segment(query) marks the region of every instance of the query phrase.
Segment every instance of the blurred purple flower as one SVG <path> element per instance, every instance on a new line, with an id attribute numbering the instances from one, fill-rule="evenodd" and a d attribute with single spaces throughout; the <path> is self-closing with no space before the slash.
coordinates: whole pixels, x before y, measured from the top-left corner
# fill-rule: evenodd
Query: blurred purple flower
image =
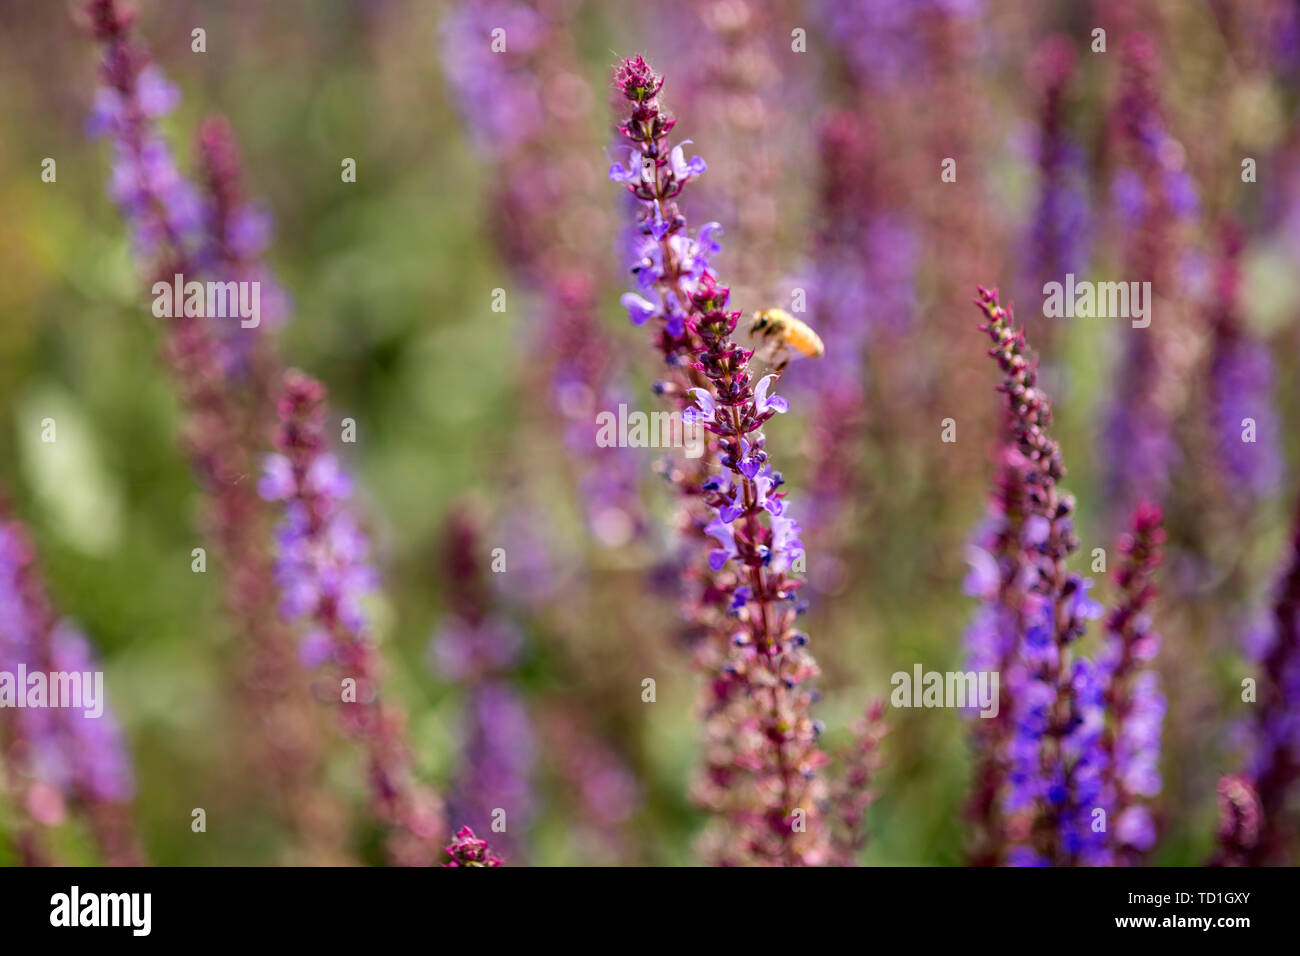
<path id="1" fill-rule="evenodd" d="M 397 865 L 428 865 L 433 859 L 444 825 L 439 799 L 413 778 L 403 712 L 378 698 L 381 658 L 362 610 L 362 600 L 377 586 L 377 574 L 370 562 L 368 542 L 350 509 L 351 480 L 328 450 L 323 426 L 325 390 L 322 384 L 298 371 L 285 373 L 277 408 L 280 424 L 275 440 L 278 453 L 269 456 L 259 490 L 266 498 L 282 503 L 282 518 L 276 534 L 278 548 L 274 570 L 281 597 L 281 614 L 301 627 L 300 659 L 306 665 L 331 663 L 341 677 L 352 683 L 352 692 L 341 694 L 338 704 L 343 727 L 365 750 L 372 813 L 388 829 L 386 846 L 390 860 Z"/>
<path id="2" fill-rule="evenodd" d="M 129 805 L 135 794 L 131 760 L 115 716 L 105 700 L 97 702 L 104 706 L 100 716 L 88 716 L 84 708 L 24 707 L 0 709 L 0 721 L 8 725 L 5 757 L 10 763 L 11 785 L 22 795 L 25 808 L 40 824 L 52 825 L 61 822 L 66 808 L 79 808 L 87 817 L 105 864 L 118 865 L 138 863 L 140 857 L 130 820 Z M 31 673 L 95 673 L 101 669 L 86 638 L 72 623 L 58 618 L 37 570 L 34 548 L 25 527 L 0 510 L 0 670 L 14 675 L 20 667 Z"/>

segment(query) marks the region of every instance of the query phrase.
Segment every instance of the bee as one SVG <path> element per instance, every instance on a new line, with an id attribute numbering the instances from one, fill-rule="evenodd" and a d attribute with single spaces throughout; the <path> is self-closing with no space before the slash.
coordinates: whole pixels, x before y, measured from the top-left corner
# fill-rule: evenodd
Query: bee
<path id="1" fill-rule="evenodd" d="M 792 356 L 789 350 L 813 358 L 823 357 L 826 348 L 818 334 L 804 322 L 782 309 L 772 308 L 755 312 L 749 331 L 750 336 L 759 346 L 756 350 L 765 361 L 771 362 L 778 372 L 783 371 Z"/>

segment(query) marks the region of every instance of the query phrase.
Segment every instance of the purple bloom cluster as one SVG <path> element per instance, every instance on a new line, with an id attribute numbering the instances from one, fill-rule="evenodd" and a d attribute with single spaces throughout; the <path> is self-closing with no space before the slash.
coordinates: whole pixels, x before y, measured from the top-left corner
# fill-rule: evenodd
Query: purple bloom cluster
<path id="1" fill-rule="evenodd" d="M 1216 787 L 1218 810 L 1218 847 L 1211 863 L 1220 866 L 1238 866 L 1249 865 L 1258 845 L 1263 814 L 1252 780 L 1247 775 L 1223 775 Z"/>
<path id="2" fill-rule="evenodd" d="M 301 477 L 296 475 L 290 458 L 282 453 L 268 456 L 258 490 L 266 501 L 285 502 L 285 515 L 276 533 L 277 555 L 274 567 L 275 579 L 281 594 L 280 612 L 286 620 L 311 622 L 300 643 L 300 658 L 305 667 L 314 668 L 337 658 L 339 651 L 330 628 L 334 620 L 351 635 L 368 640 L 368 626 L 363 613 L 363 600 L 377 588 L 378 576 L 370 560 L 368 542 L 348 504 L 353 485 L 334 455 L 323 451 L 313 459 Z"/>
<path id="3" fill-rule="evenodd" d="M 1286 850 L 1295 832 L 1288 813 L 1296 782 L 1300 779 L 1300 504 L 1291 531 L 1286 567 L 1279 583 L 1272 610 L 1272 625 L 1257 643 L 1252 655 L 1257 666 L 1258 698 L 1254 705 L 1249 757 L 1238 788 L 1248 787 L 1257 807 L 1248 830 L 1240 826 L 1220 835 L 1221 855 L 1230 861 L 1256 865 L 1284 862 Z M 1246 800 L 1240 794 L 1231 802 L 1241 806 Z"/>
<path id="4" fill-rule="evenodd" d="M 975 826 L 975 842 L 969 857 L 976 866 L 998 864 L 1005 840 L 1001 799 L 1007 771 L 1005 755 L 1009 735 L 1014 728 L 1012 701 L 1027 679 L 1025 669 L 1018 657 L 1023 609 L 1027 600 L 1028 585 L 1037 577 L 1025 558 L 1027 545 L 1025 524 L 1028 517 L 1025 484 L 1030 465 L 1018 450 L 1005 443 L 1001 448 L 989 514 L 966 551 L 970 568 L 962 589 L 980 602 L 966 632 L 967 668 L 976 672 L 1000 673 L 998 715 L 974 721 L 973 732 L 977 762 L 968 814 Z M 968 716 L 974 717 L 975 711 L 968 708 Z"/>
<path id="5" fill-rule="evenodd" d="M 0 714 L 10 725 L 6 757 L 15 772 L 15 784 L 22 788 L 26 812 L 40 824 L 60 823 L 68 807 L 79 808 L 87 815 L 107 864 L 133 863 L 138 857 L 127 808 L 134 795 L 132 767 L 122 733 L 107 703 L 98 717 L 87 716 L 84 709 L 44 707 L 6 708 Z M 16 674 L 20 665 L 30 673 L 72 672 L 93 673 L 100 668 L 84 635 L 68 621 L 58 619 L 37 572 L 33 547 L 24 527 L 0 511 L 0 671 Z"/>
<path id="6" fill-rule="evenodd" d="M 1158 65 L 1153 41 L 1143 33 L 1126 36 L 1121 52 L 1123 72 L 1112 119 L 1122 158 L 1112 182 L 1113 218 L 1121 226 L 1124 266 L 1133 280 L 1148 281 L 1165 297 L 1187 284 L 1177 273 L 1183 265 L 1179 230 L 1194 222 L 1199 214 L 1199 199 L 1182 146 L 1169 132 L 1157 91 Z M 1168 355 L 1156 342 L 1170 332 L 1167 322 L 1157 328 L 1125 329 L 1125 346 L 1104 433 L 1109 471 L 1106 477 L 1107 499 L 1117 508 L 1127 510 L 1144 498 L 1163 499 L 1180 454 L 1173 432 L 1171 411 L 1167 405 Z"/>
<path id="7" fill-rule="evenodd" d="M 376 587 L 377 575 L 369 560 L 369 546 L 348 503 L 352 490 L 351 480 L 334 455 L 326 450 L 323 432 L 324 386 L 300 372 L 287 373 L 278 410 L 282 426 L 276 437 L 279 453 L 268 456 L 258 490 L 264 499 L 283 503 L 284 514 L 277 533 L 275 576 L 281 595 L 280 611 L 287 620 L 308 623 L 299 651 L 305 664 L 314 667 L 331 662 L 359 668 L 368 679 L 373 664 L 371 638 L 362 608 L 363 599 Z"/>
<path id="8" fill-rule="evenodd" d="M 272 236 L 272 221 L 268 210 L 244 197 L 239 149 L 232 126 L 223 117 L 212 117 L 204 121 L 198 130 L 197 149 L 204 184 L 203 243 L 196 253 L 196 264 L 204 273 L 222 281 L 257 282 L 260 296 L 259 325 L 246 328 L 236 321 L 216 322 L 225 375 L 233 380 L 254 377 L 254 386 L 263 390 L 273 361 L 257 354 L 256 347 L 265 341 L 264 329 L 273 328 L 290 314 L 290 298 L 263 258 Z"/>
<path id="9" fill-rule="evenodd" d="M 1167 705 L 1156 672 L 1150 666 L 1160 648 L 1160 637 L 1153 631 L 1148 609 L 1155 596 L 1154 575 L 1162 560 L 1162 548 L 1165 538 L 1161 508 L 1151 502 L 1141 502 L 1133 513 L 1130 530 L 1122 536 L 1118 547 L 1123 559 L 1115 578 L 1120 598 L 1106 620 L 1106 641 L 1098 662 L 1104 685 L 1108 724 L 1104 741 L 1106 759 L 1102 805 L 1107 811 L 1111 838 L 1101 850 L 1100 862 L 1131 864 L 1139 862 L 1155 843 L 1158 828 L 1149 802 L 1160 793 L 1162 783 L 1159 767 L 1162 727 Z"/>
<path id="10" fill-rule="evenodd" d="M 475 0 L 455 5 L 440 26 L 443 66 L 459 98 L 459 106 L 475 143 L 488 154 L 497 154 L 539 134 L 545 119 L 542 81 L 534 70 L 531 56 L 543 48 L 547 35 L 545 17 L 530 3 L 519 0 Z"/>
<path id="11" fill-rule="evenodd" d="M 523 643 L 522 635 L 510 621 L 491 615 L 477 527 L 465 514 L 456 514 L 449 520 L 443 543 L 444 576 L 449 585 L 450 614 L 430 643 L 431 659 L 441 674 L 465 686 L 467 695 L 461 719 L 462 752 L 459 768 L 447 796 L 449 818 L 496 833 L 496 813 L 504 810 L 506 830 L 499 833 L 500 848 L 517 858 L 522 841 L 515 835 L 525 830 L 533 810 L 532 773 L 537 755 L 530 713 L 509 681 Z"/>
<path id="12" fill-rule="evenodd" d="M 369 560 L 369 545 L 348 504 L 352 484 L 333 455 L 329 453 L 323 427 L 325 390 L 320 383 L 300 372 L 286 372 L 277 410 L 281 423 L 276 435 L 277 454 L 269 456 L 258 490 L 266 499 L 282 502 L 284 511 L 277 538 L 280 549 L 275 568 L 283 616 L 300 624 L 303 634 L 299 655 L 310 667 L 331 663 L 344 682 L 340 713 L 345 730 L 362 744 L 367 758 L 372 811 L 389 829 L 387 848 L 392 861 L 400 865 L 430 865 L 444 825 L 437 796 L 412 779 L 403 712 L 377 699 L 381 660 L 363 613 L 362 600 L 375 586 L 376 574 Z"/>
<path id="13" fill-rule="evenodd" d="M 1219 263 L 1212 319 L 1212 339 L 1209 379 L 1210 416 L 1221 470 L 1230 501 L 1248 505 L 1277 491 L 1281 483 L 1283 470 L 1279 443 L 1277 414 L 1272 395 L 1274 380 L 1272 360 L 1267 347 L 1249 332 L 1239 312 L 1241 230 L 1233 225 L 1224 229 L 1223 250 Z M 1248 418 L 1253 424 L 1252 442 L 1243 440 Z"/>
<path id="14" fill-rule="evenodd" d="M 1030 466 L 1023 477 L 1027 514 L 1020 531 L 1025 588 L 1018 657 L 1024 668 L 1023 682 L 1012 699 L 1014 728 L 1008 746 L 1007 786 L 1002 802 L 1013 847 L 1008 861 L 1023 866 L 1068 859 L 1081 850 L 1078 818 L 1097 774 L 1100 696 L 1092 667 L 1085 661 L 1070 662 L 1070 647 L 1102 609 L 1087 596 L 1091 583 L 1066 570 L 1065 562 L 1078 545 L 1073 529 L 1074 500 L 1057 489 L 1064 470 L 1058 445 L 1048 434 L 1052 408 L 1037 384 L 1036 364 L 1026 354 L 1023 331 L 1015 329 L 1011 313 L 999 305 L 996 292 L 980 289 L 977 301 L 987 321 L 981 327 L 995 344 L 990 352 L 1003 372 L 1011 442 Z"/>
<path id="15" fill-rule="evenodd" d="M 179 91 L 126 40 L 130 18 L 110 0 L 100 0 L 89 5 L 97 38 L 106 45 L 101 71 L 104 83 L 97 92 L 87 127 L 88 135 L 110 139 L 115 155 L 108 193 L 131 228 L 134 252 L 139 260 L 148 261 L 177 247 L 191 248 L 199 242 L 202 225 L 202 202 L 198 190 L 180 173 L 168 144 L 157 131 L 154 121 L 172 111 L 180 101 Z"/>
<path id="16" fill-rule="evenodd" d="M 642 465 L 637 449 L 599 446 L 596 441 L 596 416 L 619 407 L 623 368 L 598 316 L 599 288 L 581 265 L 599 255 L 598 237 L 608 212 L 584 178 L 592 174 L 584 146 L 595 98 L 581 78 L 564 4 L 539 3 L 533 0 L 460 3 L 443 22 L 444 64 L 481 157 L 489 163 L 493 235 L 504 263 L 537 299 L 537 320 L 529 334 L 543 362 L 536 363 L 537 391 L 545 390 L 559 416 L 576 469 L 581 501 L 592 538 L 607 547 L 621 547 L 643 535 L 646 525 L 638 495 Z"/>
<path id="17" fill-rule="evenodd" d="M 1073 500 L 1057 487 L 1064 474 L 1059 447 L 1049 435 L 1052 408 L 1037 384 L 1036 362 L 1027 355 L 1023 334 L 994 293 L 981 289 L 978 299 L 1002 374 L 1008 424 L 990 520 L 969 552 L 971 568 L 965 588 L 983 602 L 966 637 L 971 668 L 999 671 L 1008 720 L 995 718 L 975 731 L 978 759 L 971 813 L 979 828 L 974 863 L 1107 865 L 1121 855 L 1124 863 L 1151 846 L 1155 825 L 1143 801 L 1159 793 L 1157 765 L 1164 703 L 1153 672 L 1141 670 L 1159 647 L 1145 614 L 1162 539 L 1159 509 L 1145 504 L 1135 513 L 1133 533 L 1120 543 L 1126 560 L 1117 577 L 1124 597 L 1108 620 L 1109 640 L 1100 662 L 1071 657 L 1071 647 L 1103 610 L 1088 594 L 1093 582 L 1068 571 L 1065 562 L 1078 545 L 1072 528 Z"/>
<path id="18" fill-rule="evenodd" d="M 707 603 L 726 607 L 726 616 L 702 618 L 714 647 L 708 717 L 711 803 L 723 812 L 727 825 L 714 850 L 718 860 L 816 864 L 828 858 L 825 827 L 819 811 L 823 787 L 815 774 L 826 759 L 816 743 L 821 729 L 808 713 L 814 697 L 804 684 L 818 671 L 806 648 L 807 637 L 794 629 L 797 581 L 786 574 L 804 556 L 797 523 L 790 514 L 780 476 L 768 459 L 762 425 L 789 406 L 771 391 L 775 375 L 752 382 L 748 366 L 752 354 L 731 341 L 740 313 L 726 309 L 731 291 L 719 284 L 708 262 L 718 249 L 716 222 L 692 234 L 675 201 L 688 181 L 705 170 L 705 162 L 667 139 L 675 123 L 657 101 L 663 80 L 638 56 L 620 63 L 614 81 L 631 108 L 619 127 L 626 140 L 627 162 L 612 165 L 609 175 L 638 200 L 640 237 L 632 270 L 638 288 L 623 299 L 634 324 L 653 323 L 656 344 L 674 377 L 659 390 L 676 398 L 685 422 L 707 428 L 720 471 L 704 475 L 699 486 L 683 484 L 683 494 L 694 502 L 692 518 L 714 543 L 708 554 Z"/>
<path id="19" fill-rule="evenodd" d="M 849 54 L 851 67 L 864 85 L 884 86 L 923 79 L 927 53 L 926 25 L 934 18 L 950 18 L 966 27 L 976 18 L 983 8 L 983 0 L 916 0 L 910 3 L 899 3 L 888 0 L 852 0 L 848 2 L 825 0 L 818 7 L 828 35 L 838 38 L 838 44 Z"/>
<path id="20" fill-rule="evenodd" d="M 82 799 L 97 803 L 127 803 L 133 799 L 135 791 L 131 763 L 120 727 L 111 709 L 106 707 L 102 715 L 93 718 L 75 708 L 58 712 L 68 750 L 60 776 L 65 780 L 63 788 L 81 795 Z M 100 666 L 85 635 L 67 620 L 61 620 L 49 636 L 50 665 L 53 671 L 88 673 L 98 670 Z"/>
<path id="21" fill-rule="evenodd" d="M 1273 366 L 1269 351 L 1266 346 L 1243 335 L 1224 332 L 1223 338 L 1215 349 L 1210 371 L 1213 403 L 1213 421 L 1223 467 L 1234 491 L 1253 498 L 1267 497 L 1278 489 L 1282 476 L 1282 466 L 1279 454 L 1277 418 L 1272 400 Z M 1243 442 L 1243 424 L 1248 417 L 1256 424 L 1254 442 Z"/>
<path id="22" fill-rule="evenodd" d="M 460 821 L 478 822 L 485 829 L 490 827 L 498 810 L 504 810 L 507 830 L 498 836 L 502 849 L 512 848 L 511 857 L 523 841 L 515 835 L 525 829 L 535 810 L 531 776 L 537 757 L 531 717 L 524 703 L 507 681 L 493 680 L 474 684 L 468 692 L 461 720 L 460 736 L 462 741 L 461 766 L 448 791 L 448 817 Z"/>
<path id="23" fill-rule="evenodd" d="M 1027 261 L 1037 282 L 1062 281 L 1068 272 L 1082 273 L 1087 260 L 1090 219 L 1084 152 L 1071 137 L 1066 120 L 1066 98 L 1074 77 L 1077 57 L 1069 40 L 1061 35 L 1046 39 L 1036 52 L 1028 75 L 1041 85 L 1042 104 L 1037 159 L 1039 171 L 1039 191 L 1037 204 L 1026 244 Z"/>

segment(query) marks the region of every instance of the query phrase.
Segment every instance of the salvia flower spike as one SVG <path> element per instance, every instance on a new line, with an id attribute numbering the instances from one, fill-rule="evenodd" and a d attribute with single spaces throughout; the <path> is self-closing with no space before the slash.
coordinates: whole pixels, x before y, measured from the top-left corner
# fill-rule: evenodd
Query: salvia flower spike
<path id="1" fill-rule="evenodd" d="M 1005 397 L 1010 443 L 1026 462 L 1023 478 L 1027 517 L 1022 532 L 1027 584 L 1022 607 L 1018 659 L 1024 674 L 1013 696 L 1014 732 L 1008 744 L 1008 772 L 1001 804 L 1010 848 L 1005 861 L 1019 866 L 1078 862 L 1100 839 L 1092 830 L 1090 814 L 1099 800 L 1103 726 L 1102 683 L 1094 664 L 1084 659 L 1072 660 L 1072 645 L 1084 633 L 1087 621 L 1100 615 L 1102 609 L 1087 595 L 1092 582 L 1068 571 L 1066 561 L 1079 545 L 1073 530 L 1074 499 L 1058 488 L 1065 471 L 1059 447 L 1049 432 L 1052 418 L 1050 402 L 1037 385 L 1037 364 L 1027 350 L 1022 329 L 1016 328 L 1011 312 L 999 304 L 996 292 L 980 288 L 976 301 L 986 320 L 980 327 L 994 343 L 990 352 L 1004 375 L 999 389 Z"/>
<path id="2" fill-rule="evenodd" d="M 274 572 L 281 595 L 281 615 L 301 627 L 300 659 L 307 667 L 335 666 L 343 691 L 339 697 L 343 726 L 365 751 L 372 813 L 389 829 L 387 848 L 390 859 L 400 865 L 430 865 L 444 831 L 440 800 L 413 778 L 403 711 L 378 699 L 381 658 L 363 610 L 363 599 L 377 587 L 377 574 L 371 562 L 369 542 L 350 506 L 351 479 L 329 449 L 324 427 L 325 387 L 300 371 L 286 372 L 277 411 L 281 423 L 274 438 L 278 452 L 268 457 L 258 491 L 266 500 L 283 502 L 283 516 L 277 532 L 278 554 Z"/>
<path id="3" fill-rule="evenodd" d="M 508 814 L 509 829 L 497 835 L 498 847 L 518 863 L 521 855 L 517 833 L 525 833 L 534 808 L 532 776 L 537 750 L 530 711 L 515 687 L 514 676 L 524 637 L 512 621 L 494 612 L 487 583 L 486 552 L 477 520 L 467 510 L 455 510 L 447 522 L 442 541 L 442 573 L 448 584 L 447 600 L 450 610 L 430 643 L 430 664 L 441 675 L 460 684 L 466 693 L 460 720 L 462 747 L 459 767 L 447 793 L 448 817 L 484 828 L 489 827 L 500 810 Z"/>
<path id="4" fill-rule="evenodd" d="M 1106 641 L 1099 663 L 1105 684 L 1106 730 L 1103 739 L 1105 800 L 1109 805 L 1108 827 L 1112 836 L 1106 852 L 1109 862 L 1131 865 L 1140 861 L 1154 845 L 1157 836 L 1156 819 L 1150 803 L 1162 789 L 1159 764 L 1162 727 L 1166 706 L 1158 675 L 1151 665 L 1160 647 L 1160 637 L 1153 629 L 1149 611 L 1156 592 L 1153 578 L 1161 562 L 1164 537 L 1162 509 L 1149 501 L 1136 506 L 1128 531 L 1118 543 L 1122 561 L 1114 577 L 1121 597 L 1106 619 Z"/>
<path id="5" fill-rule="evenodd" d="M 1295 836 L 1295 824 L 1288 814 L 1296 785 L 1300 777 L 1300 581 L 1300 504 L 1296 507 L 1285 569 L 1274 598 L 1271 627 L 1254 651 L 1258 669 L 1258 701 L 1252 705 L 1251 752 L 1243 780 L 1249 784 L 1259 805 L 1252 845 L 1246 848 L 1239 833 L 1233 837 L 1237 851 L 1251 866 L 1285 861 L 1286 849 Z"/>
<path id="6" fill-rule="evenodd" d="M 49 862 L 39 827 L 61 824 L 69 811 L 78 811 L 86 818 L 105 864 L 134 865 L 142 859 L 131 818 L 134 784 L 131 759 L 115 717 L 108 707 L 95 717 L 75 708 L 28 707 L 0 709 L 0 748 L 9 778 L 6 789 L 12 789 L 35 827 L 20 830 L 18 844 L 27 863 Z M 22 666 L 31 673 L 66 672 L 89 673 L 98 669 L 89 641 L 70 621 L 59 619 L 37 567 L 34 547 L 26 527 L 8 514 L 5 502 L 0 498 L 0 670 L 14 675 Z"/>
<path id="7" fill-rule="evenodd" d="M 815 865 L 830 859 L 827 831 L 821 811 L 825 786 L 816 772 L 827 761 L 818 744 L 821 727 L 809 714 L 814 697 L 806 682 L 818 672 L 803 634 L 795 629 L 797 579 L 788 576 L 804 555 L 798 527 L 766 448 L 762 425 L 789 405 L 775 393 L 776 375 L 754 381 L 749 365 L 752 354 L 732 341 L 740 313 L 728 309 L 730 291 L 717 280 L 708 260 L 718 249 L 719 224 L 709 223 L 692 236 L 675 200 L 689 181 L 706 170 L 704 159 L 686 154 L 687 142 L 669 142 L 674 123 L 657 99 L 664 80 L 639 56 L 622 61 L 613 74 L 617 89 L 630 106 L 618 127 L 625 141 L 625 159 L 612 165 L 609 176 L 637 199 L 639 234 L 633 268 L 637 289 L 623 298 L 635 325 L 653 321 L 655 343 L 675 377 L 659 390 L 676 398 L 685 425 L 703 427 L 711 436 L 718 469 L 685 486 L 712 546 L 708 552 L 710 602 L 727 613 L 704 618 L 713 650 L 706 707 L 709 765 L 707 790 L 725 825 L 712 839 L 713 856 L 717 861 Z"/>

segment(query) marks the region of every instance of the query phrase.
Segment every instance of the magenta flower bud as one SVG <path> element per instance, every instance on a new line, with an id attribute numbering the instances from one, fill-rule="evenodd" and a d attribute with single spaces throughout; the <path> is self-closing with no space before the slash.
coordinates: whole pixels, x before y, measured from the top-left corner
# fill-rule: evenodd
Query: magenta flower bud
<path id="1" fill-rule="evenodd" d="M 492 853 L 487 841 L 477 838 L 470 827 L 462 826 L 457 832 L 452 842 L 444 848 L 451 858 L 449 862 L 443 864 L 444 867 L 499 867 L 504 862 Z"/>

